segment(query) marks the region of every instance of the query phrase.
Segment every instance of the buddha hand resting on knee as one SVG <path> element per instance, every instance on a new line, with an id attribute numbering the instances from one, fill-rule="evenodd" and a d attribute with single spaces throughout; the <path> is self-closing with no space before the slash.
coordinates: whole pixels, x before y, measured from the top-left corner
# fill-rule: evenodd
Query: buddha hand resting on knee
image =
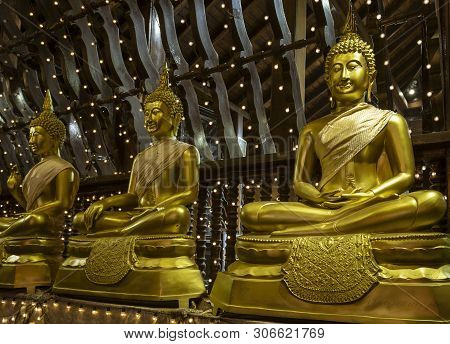
<path id="1" fill-rule="evenodd" d="M 326 80 L 333 99 L 333 108 L 331 113 L 306 125 L 303 129 L 299 138 L 294 179 L 295 192 L 301 198 L 302 202 L 257 202 L 244 205 L 241 214 L 241 221 L 248 232 L 277 235 L 309 235 L 369 232 L 393 232 L 414 231 L 428 228 L 442 218 L 447 208 L 443 195 L 436 191 L 421 191 L 405 193 L 413 184 L 415 169 L 413 150 L 407 123 L 402 116 L 391 111 L 378 109 L 370 104 L 371 89 L 376 76 L 374 52 L 355 32 L 354 21 L 349 19 L 343 38 L 330 50 L 325 63 Z M 321 179 L 317 188 L 311 178 L 319 167 L 321 171 Z"/>
<path id="2" fill-rule="evenodd" d="M 185 234 L 189 227 L 190 215 L 186 205 L 192 203 L 197 199 L 198 191 L 198 177 L 199 155 L 197 150 L 194 146 L 178 141 L 176 135 L 183 113 L 182 103 L 168 86 L 168 72 L 166 68 L 161 77 L 160 86 L 145 98 L 145 127 L 153 139 L 153 143 L 146 149 L 138 154 L 135 159 L 133 165 L 127 193 L 114 196 L 93 203 L 85 212 L 77 214 L 74 219 L 74 228 L 92 237 L 138 235 L 164 233 Z M 112 211 L 111 208 L 120 208 L 124 211 Z"/>

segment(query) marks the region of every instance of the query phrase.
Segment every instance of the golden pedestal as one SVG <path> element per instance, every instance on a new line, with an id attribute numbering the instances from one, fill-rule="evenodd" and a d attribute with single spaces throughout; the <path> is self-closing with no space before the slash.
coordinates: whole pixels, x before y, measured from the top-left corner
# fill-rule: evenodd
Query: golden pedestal
<path id="1" fill-rule="evenodd" d="M 285 280 L 285 268 L 291 252 L 294 238 L 271 238 L 267 236 L 243 236 L 237 239 L 236 250 L 239 260 L 229 266 L 227 272 L 218 274 L 210 297 L 216 314 L 221 310 L 225 312 L 272 317 L 304 319 L 316 321 L 370 323 L 447 323 L 450 319 L 450 253 L 449 236 L 436 233 L 411 233 L 413 234 L 370 235 L 370 248 L 379 270 L 374 276 L 374 284 L 360 297 L 350 302 L 310 302 L 293 295 Z"/>
<path id="2" fill-rule="evenodd" d="M 15 289 L 26 288 L 28 293 L 33 293 L 36 287 L 50 287 L 54 281 L 57 269 L 62 260 L 62 254 L 64 245 L 60 238 L 46 238 L 19 237 L 15 238 L 4 238 L 0 243 L 0 254 L 1 258 L 0 267 L 0 288 Z"/>
<path id="3" fill-rule="evenodd" d="M 193 238 L 185 235 L 153 235 L 136 237 L 133 254 L 135 258 L 129 271 L 115 283 L 99 283 L 90 279 L 86 271 L 88 261 L 96 241 L 105 239 L 92 239 L 82 236 L 71 238 L 68 247 L 69 256 L 60 267 L 52 290 L 57 294 L 74 295 L 114 300 L 143 301 L 177 301 L 180 308 L 188 308 L 190 299 L 200 297 L 205 291 L 204 283 L 200 272 L 193 259 L 195 252 L 195 242 Z"/>

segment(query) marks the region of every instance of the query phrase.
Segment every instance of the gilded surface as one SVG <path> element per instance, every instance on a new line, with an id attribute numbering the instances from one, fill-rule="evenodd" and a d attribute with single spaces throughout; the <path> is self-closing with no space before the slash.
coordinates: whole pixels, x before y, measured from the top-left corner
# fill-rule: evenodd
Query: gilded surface
<path id="1" fill-rule="evenodd" d="M 7 181 L 7 187 L 14 199 L 27 211 L 17 216 L 0 218 L 0 238 L 7 238 L 28 237 L 37 235 L 47 237 L 58 237 L 63 228 L 64 212 L 72 207 L 79 185 L 79 175 L 75 168 L 68 162 L 61 158 L 60 149 L 65 139 L 66 129 L 64 123 L 53 113 L 52 99 L 49 91 L 46 92 L 42 113 L 30 122 L 29 145 L 32 152 L 40 158 L 39 162 L 31 168 L 27 175 L 23 178 L 17 165 L 12 166 L 10 175 Z"/>
<path id="2" fill-rule="evenodd" d="M 319 131 L 318 136 L 325 148 L 326 153 L 320 158 L 322 169 L 322 178 L 319 184 L 319 190 L 325 185 L 350 161 L 380 133 L 385 127 L 394 113 L 388 110 L 380 110 L 369 104 L 363 102 L 332 119 Z M 347 182 L 346 189 L 352 190 L 361 187 L 353 184 L 355 178 L 347 178 Z"/>
<path id="3" fill-rule="evenodd" d="M 162 74 L 159 87 L 145 97 L 144 110 L 145 115 L 143 124 L 152 139 L 152 145 L 136 156 L 132 168 L 127 192 L 100 200 L 92 204 L 83 212 L 76 214 L 73 221 L 74 228 L 81 233 L 93 238 L 120 236 L 161 234 L 186 234 L 189 228 L 190 218 L 189 211 L 186 206 L 196 201 L 199 187 L 198 182 L 199 153 L 194 146 L 178 141 L 176 137 L 183 113 L 183 109 L 181 101 L 169 87 L 169 71 L 165 68 Z M 120 208 L 124 211 L 113 211 Z"/>
<path id="4" fill-rule="evenodd" d="M 434 190 L 424 190 L 406 193 L 413 186 L 415 170 L 414 154 L 407 122 L 403 116 L 386 109 L 379 109 L 371 104 L 371 92 L 376 76 L 375 55 L 371 47 L 356 32 L 354 12 L 350 10 L 344 32 L 338 43 L 330 49 L 325 62 L 325 79 L 331 94 L 331 110 L 329 114 L 308 123 L 303 127 L 299 137 L 293 184 L 295 192 L 301 202 L 255 202 L 244 205 L 240 214 L 240 219 L 247 233 L 269 234 L 276 237 L 289 236 L 338 235 L 361 233 L 396 233 L 426 230 L 439 221 L 447 211 L 447 203 L 442 194 Z M 321 176 L 319 181 L 314 176 Z"/>
<path id="5" fill-rule="evenodd" d="M 120 282 L 128 273 L 132 268 L 136 258 L 134 251 L 136 237 L 132 236 L 133 237 L 119 238 L 105 238 L 102 240 L 97 240 L 94 244 L 89 257 L 86 262 L 85 271 L 87 277 L 92 283 L 104 285 L 110 285 Z"/>
<path id="6" fill-rule="evenodd" d="M 363 296 L 377 283 L 376 274 L 379 269 L 372 255 L 370 245 L 369 236 L 364 234 L 328 237 L 306 237 L 298 238 L 294 241 L 290 257 L 287 264 L 283 268 L 285 274 L 284 281 L 293 295 L 302 300 L 321 303 L 345 303 L 357 300 Z"/>

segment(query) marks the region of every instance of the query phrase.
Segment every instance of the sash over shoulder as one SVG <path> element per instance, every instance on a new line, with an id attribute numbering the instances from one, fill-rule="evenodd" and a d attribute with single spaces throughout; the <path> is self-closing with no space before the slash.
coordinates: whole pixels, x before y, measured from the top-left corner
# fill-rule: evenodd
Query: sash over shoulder
<path id="1" fill-rule="evenodd" d="M 320 190 L 350 161 L 376 137 L 385 127 L 394 113 L 389 110 L 381 110 L 367 103 L 360 103 L 351 109 L 342 113 L 330 121 L 325 126 L 319 133 L 320 139 L 327 149 L 327 152 L 321 160 L 323 175 L 319 185 Z"/>
<path id="2" fill-rule="evenodd" d="M 56 156 L 52 156 L 44 159 L 32 167 L 25 177 L 23 183 L 22 191 L 27 203 L 26 207 L 26 211 L 30 211 L 33 204 L 43 191 L 48 184 L 61 172 L 66 169 L 72 169 L 75 174 L 76 183 L 79 184 L 79 174 L 72 164 L 61 158 Z"/>

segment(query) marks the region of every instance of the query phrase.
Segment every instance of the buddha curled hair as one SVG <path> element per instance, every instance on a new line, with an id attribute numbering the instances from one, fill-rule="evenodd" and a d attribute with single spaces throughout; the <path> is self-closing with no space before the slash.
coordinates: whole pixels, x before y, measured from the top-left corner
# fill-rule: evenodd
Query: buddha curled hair
<path id="1" fill-rule="evenodd" d="M 168 108 L 171 115 L 175 121 L 174 125 L 178 126 L 182 116 L 183 112 L 183 107 L 181 101 L 177 95 L 172 91 L 168 84 L 169 76 L 167 67 L 164 67 L 162 73 L 160 77 L 160 83 L 158 87 L 152 92 L 145 97 L 145 105 L 153 102 L 160 101 L 164 103 Z M 177 128 L 174 130 L 177 131 Z"/>
<path id="2" fill-rule="evenodd" d="M 57 118 L 53 111 L 53 108 L 51 96 L 49 90 L 47 90 L 43 106 L 43 110 L 41 114 L 30 122 L 30 128 L 37 126 L 44 128 L 51 138 L 55 140 L 58 144 L 58 146 L 62 146 L 65 140 L 66 136 L 66 130 L 65 126 L 63 122 Z"/>
<path id="3" fill-rule="evenodd" d="M 349 12 L 347 18 L 347 22 L 344 29 L 343 35 L 340 41 L 331 48 L 325 60 L 325 75 L 326 81 L 328 81 L 331 65 L 335 56 L 341 54 L 358 52 L 364 56 L 368 67 L 370 80 L 374 80 L 376 73 L 376 69 L 375 56 L 373 50 L 370 45 L 363 40 L 356 32 L 356 24 L 352 6 L 350 2 Z"/>

